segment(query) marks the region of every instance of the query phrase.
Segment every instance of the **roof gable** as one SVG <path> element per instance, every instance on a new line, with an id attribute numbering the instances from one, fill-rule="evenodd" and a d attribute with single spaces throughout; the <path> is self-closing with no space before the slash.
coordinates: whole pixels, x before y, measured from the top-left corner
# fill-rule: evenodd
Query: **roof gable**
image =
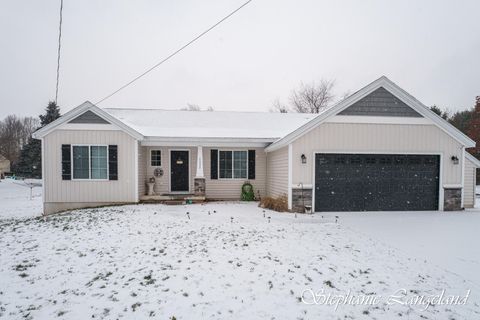
<path id="1" fill-rule="evenodd" d="M 312 130 L 322 123 L 345 110 L 369 95 L 376 90 L 382 87 L 419 114 L 424 117 L 431 120 L 433 124 L 451 136 L 465 147 L 475 147 L 475 142 L 449 123 L 435 113 L 386 77 L 383 76 L 329 108 L 325 110 L 316 117 L 299 128 L 273 143 L 264 150 L 267 152 L 274 151 L 286 146 L 301 136 Z"/>
<path id="2" fill-rule="evenodd" d="M 376 116 L 399 117 L 423 117 L 421 115 L 401 100 L 399 99 L 383 87 L 379 87 L 368 95 L 356 102 L 344 110 L 338 113 L 340 115 L 365 116 Z"/>
<path id="3" fill-rule="evenodd" d="M 41 139 L 49 133 L 56 129 L 63 124 L 75 119 L 80 116 L 86 113 L 91 111 L 95 116 L 100 118 L 111 124 L 117 126 L 121 130 L 125 132 L 134 138 L 138 140 L 143 139 L 143 135 L 116 118 L 105 111 L 99 108 L 90 102 L 87 101 L 82 104 L 66 113 L 59 118 L 47 125 L 34 132 L 31 136 L 36 139 Z M 87 115 L 92 115 L 88 113 Z"/>
<path id="4" fill-rule="evenodd" d="M 89 110 L 71 120 L 67 123 L 91 124 L 110 124 L 110 123 L 90 110 Z"/>

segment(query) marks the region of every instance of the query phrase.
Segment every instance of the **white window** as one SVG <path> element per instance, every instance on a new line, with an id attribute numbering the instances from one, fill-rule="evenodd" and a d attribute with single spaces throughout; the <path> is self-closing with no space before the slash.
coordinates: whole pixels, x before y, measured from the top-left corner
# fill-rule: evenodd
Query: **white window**
<path id="1" fill-rule="evenodd" d="M 248 156 L 247 151 L 224 151 L 220 150 L 219 153 L 219 177 L 222 179 L 246 179 L 248 170 Z"/>
<path id="2" fill-rule="evenodd" d="M 83 145 L 72 145 L 73 164 L 72 169 L 73 179 L 83 179 L 104 180 L 108 179 L 108 151 L 107 146 L 103 146 L 93 145 L 89 146 Z"/>
<path id="3" fill-rule="evenodd" d="M 161 150 L 151 150 L 151 166 L 161 166 Z"/>

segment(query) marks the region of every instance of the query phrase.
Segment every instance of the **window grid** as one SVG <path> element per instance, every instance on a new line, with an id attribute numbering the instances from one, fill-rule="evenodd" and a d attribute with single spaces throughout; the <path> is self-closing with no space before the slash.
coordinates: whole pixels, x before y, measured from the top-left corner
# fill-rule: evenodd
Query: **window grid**
<path id="1" fill-rule="evenodd" d="M 108 147 L 104 145 L 71 145 L 72 151 L 71 151 L 73 162 L 72 160 L 72 180 L 108 180 Z"/>
<path id="2" fill-rule="evenodd" d="M 161 166 L 161 150 L 151 150 L 151 165 L 152 167 L 157 166 Z"/>
<path id="3" fill-rule="evenodd" d="M 220 179 L 246 179 L 248 172 L 248 154 L 246 150 L 238 151 L 226 151 L 220 150 L 219 153 L 219 171 L 218 169 Z"/>

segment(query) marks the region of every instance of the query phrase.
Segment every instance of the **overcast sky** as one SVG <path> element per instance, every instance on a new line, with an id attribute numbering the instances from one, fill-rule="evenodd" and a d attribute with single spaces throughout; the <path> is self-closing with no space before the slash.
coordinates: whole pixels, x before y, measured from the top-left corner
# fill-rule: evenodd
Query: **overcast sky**
<path id="1" fill-rule="evenodd" d="M 478 21 L 480 1 L 384 1 L 253 0 L 250 4 L 198 42 L 130 87 L 102 103 L 101 107 L 151 107 L 178 109 L 189 103 L 204 107 L 211 106 L 218 110 L 268 111 L 276 97 L 286 102 L 290 93 L 301 81 L 309 82 L 323 78 L 336 80 L 335 92 L 338 96 L 355 91 L 382 75 L 387 76 L 428 106 L 434 104 L 454 110 L 473 106 L 475 96 L 480 94 L 480 25 Z M 87 100 L 96 102 L 175 50 L 244 2 L 244 0 L 162 1 L 121 1 L 117 0 L 87 1 L 64 0 L 64 15 L 59 102 L 63 113 Z M 26 1 L 2 0 L 0 4 L 0 119 L 10 113 L 38 116 L 49 100 L 54 98 L 55 88 L 59 0 Z"/>

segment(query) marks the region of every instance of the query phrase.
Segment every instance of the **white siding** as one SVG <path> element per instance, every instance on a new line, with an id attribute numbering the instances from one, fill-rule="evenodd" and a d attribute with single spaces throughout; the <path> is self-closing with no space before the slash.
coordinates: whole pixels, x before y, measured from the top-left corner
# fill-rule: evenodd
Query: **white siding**
<path id="1" fill-rule="evenodd" d="M 267 153 L 267 183 L 266 181 L 267 194 L 268 196 L 277 197 L 283 195 L 287 195 L 288 191 L 288 146 L 283 148 L 269 153 Z"/>
<path id="2" fill-rule="evenodd" d="M 476 168 L 473 163 L 469 160 L 465 158 L 465 170 L 464 175 L 465 173 L 464 182 L 464 207 L 467 208 L 473 208 L 475 204 L 475 198 L 476 176 Z"/>
<path id="3" fill-rule="evenodd" d="M 218 148 L 220 150 L 256 150 L 256 170 L 255 179 L 251 180 L 247 179 L 220 179 L 214 180 L 210 179 L 210 174 L 211 170 L 210 165 L 210 161 L 211 149 L 217 149 L 217 148 L 203 148 L 204 166 L 204 170 L 206 181 L 206 197 L 210 199 L 231 200 L 236 200 L 240 199 L 241 192 L 241 188 L 244 182 L 248 180 L 252 185 L 256 196 L 263 196 L 267 193 L 265 192 L 266 178 L 266 155 L 263 148 Z"/>
<path id="4" fill-rule="evenodd" d="M 214 180 L 210 179 L 210 150 L 215 148 L 211 148 L 203 147 L 204 173 L 206 185 L 206 196 L 208 199 L 229 200 L 239 200 L 241 192 L 241 187 L 245 181 L 249 180 L 253 186 L 257 196 L 259 191 L 261 196 L 265 195 L 266 167 L 266 156 L 263 148 L 217 148 L 220 150 L 256 150 L 256 176 L 254 180 L 244 179 L 220 179 Z M 150 150 L 161 150 L 162 158 L 162 167 L 164 171 L 164 177 L 156 178 L 155 193 L 160 195 L 170 193 L 170 150 L 190 150 L 190 193 L 194 193 L 194 178 L 196 174 L 197 147 L 141 147 L 141 153 L 145 155 L 141 162 L 144 166 L 144 174 L 139 176 L 139 183 L 145 185 L 148 178 L 153 177 L 153 172 L 156 167 L 151 167 L 150 156 Z M 146 193 L 145 187 L 143 187 L 141 195 Z"/>
<path id="5" fill-rule="evenodd" d="M 137 141 L 132 137 L 121 131 L 91 130 L 87 131 L 75 130 L 56 130 L 44 137 L 45 157 L 44 180 L 45 188 L 44 201 L 46 208 L 61 208 L 68 209 L 68 204 L 62 206 L 61 203 L 84 204 L 84 206 L 92 206 L 96 204 L 116 203 L 135 202 L 135 148 Z M 118 181 L 85 181 L 62 180 L 61 153 L 61 144 L 95 144 L 118 145 Z"/>
<path id="6" fill-rule="evenodd" d="M 386 153 L 441 153 L 443 161 L 441 171 L 443 171 L 442 181 L 443 185 L 461 185 L 462 146 L 455 140 L 439 128 L 433 125 L 387 124 L 326 123 L 324 123 L 293 142 L 293 163 L 292 184 L 312 184 L 314 162 L 313 157 L 313 152 L 337 152 Z M 450 158 L 454 155 L 461 159 L 459 165 L 454 165 Z M 307 163 L 302 165 L 300 157 L 304 153 L 307 157 Z"/>
<path id="7" fill-rule="evenodd" d="M 193 194 L 194 186 L 194 178 L 196 166 L 197 148 L 195 147 L 140 147 L 143 155 L 142 159 L 139 159 L 139 165 L 144 167 L 143 171 L 143 175 L 140 175 L 139 182 L 142 186 L 142 192 L 139 196 L 145 195 L 146 189 L 146 184 L 148 179 L 154 176 L 154 170 L 157 168 L 162 168 L 164 172 L 163 177 L 156 177 L 155 193 L 159 195 L 170 193 L 170 150 L 188 150 L 190 154 L 189 162 L 190 172 L 189 180 L 190 190 Z M 161 150 L 161 167 L 151 166 L 151 150 Z"/>
<path id="8" fill-rule="evenodd" d="M 145 194 L 146 194 L 146 190 L 147 170 L 146 162 L 149 155 L 148 153 L 147 155 L 147 149 L 148 148 L 139 146 L 138 153 L 138 176 L 139 174 L 138 181 L 138 187 L 139 197 Z"/>

